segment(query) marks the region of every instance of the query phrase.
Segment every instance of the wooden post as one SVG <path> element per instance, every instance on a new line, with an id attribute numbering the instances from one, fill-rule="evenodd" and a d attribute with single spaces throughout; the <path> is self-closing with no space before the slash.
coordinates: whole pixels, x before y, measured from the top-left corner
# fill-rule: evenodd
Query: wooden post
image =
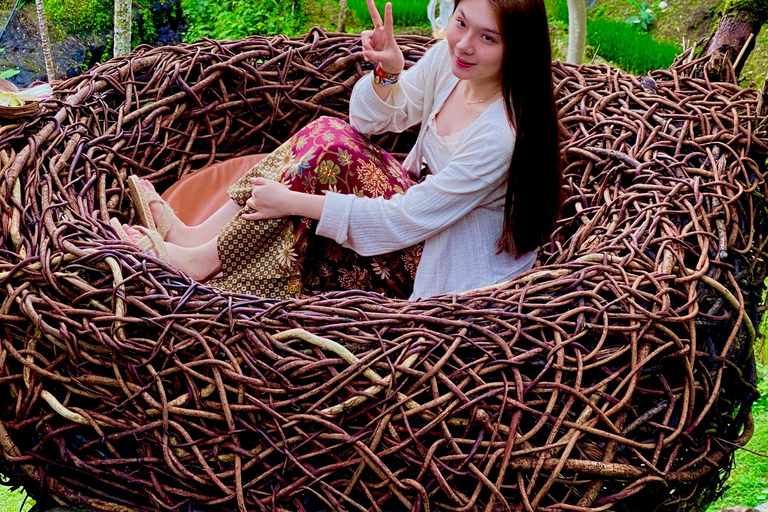
<path id="1" fill-rule="evenodd" d="M 576 64 L 581 64 L 584 59 L 586 44 L 586 0 L 567 0 L 569 14 L 568 37 L 568 46 L 566 62 Z"/>
<path id="2" fill-rule="evenodd" d="M 131 48 L 131 33 L 132 11 L 132 0 L 114 0 L 114 41 L 113 54 L 115 57 L 129 55 Z"/>
<path id="3" fill-rule="evenodd" d="M 347 11 L 347 0 L 340 0 L 340 6 L 338 24 L 337 26 L 338 32 L 345 32 L 345 26 Z"/>
<path id="4" fill-rule="evenodd" d="M 48 83 L 57 79 L 53 60 L 47 22 L 44 7 L 43 0 L 36 0 L 36 6 L 38 21 L 39 33 L 41 41 L 42 50 L 44 58 Z"/>

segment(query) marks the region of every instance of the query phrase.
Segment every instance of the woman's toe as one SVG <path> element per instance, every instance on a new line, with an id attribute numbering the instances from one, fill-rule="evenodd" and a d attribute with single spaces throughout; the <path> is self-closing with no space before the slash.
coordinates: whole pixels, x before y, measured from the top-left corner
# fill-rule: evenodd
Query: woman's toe
<path id="1" fill-rule="evenodd" d="M 133 227 L 133 226 L 125 224 L 123 228 L 128 236 L 135 245 L 142 239 L 144 235 Z"/>
<path id="2" fill-rule="evenodd" d="M 164 214 L 164 210 L 165 206 L 161 202 L 157 201 L 152 201 L 149 206 L 156 223 L 158 223 L 162 218 Z"/>

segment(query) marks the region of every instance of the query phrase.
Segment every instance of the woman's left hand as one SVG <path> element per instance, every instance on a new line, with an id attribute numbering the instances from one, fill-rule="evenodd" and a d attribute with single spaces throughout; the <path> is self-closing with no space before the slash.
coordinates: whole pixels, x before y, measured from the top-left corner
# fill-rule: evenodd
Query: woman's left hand
<path id="1" fill-rule="evenodd" d="M 292 195 L 294 192 L 284 185 L 274 180 L 263 178 L 251 178 L 252 190 L 251 197 L 246 201 L 246 205 L 254 212 L 241 214 L 242 218 L 248 220 L 254 220 L 278 218 L 293 215 L 290 209 L 292 202 Z"/>

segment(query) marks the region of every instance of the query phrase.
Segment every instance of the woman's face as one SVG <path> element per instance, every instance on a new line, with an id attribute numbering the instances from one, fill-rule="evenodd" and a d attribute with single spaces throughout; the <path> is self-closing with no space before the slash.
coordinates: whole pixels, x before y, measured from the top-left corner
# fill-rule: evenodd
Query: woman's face
<path id="1" fill-rule="evenodd" d="M 453 14 L 447 30 L 447 37 L 451 59 L 452 73 L 461 80 L 489 80 L 501 83 L 504 48 L 502 33 L 497 17 L 488 0 L 461 0 Z"/>

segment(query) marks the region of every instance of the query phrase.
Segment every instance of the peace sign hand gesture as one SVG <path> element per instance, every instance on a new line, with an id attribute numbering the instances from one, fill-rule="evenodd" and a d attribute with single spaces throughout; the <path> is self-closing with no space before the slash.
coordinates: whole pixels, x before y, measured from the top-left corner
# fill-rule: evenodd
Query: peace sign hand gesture
<path id="1" fill-rule="evenodd" d="M 385 73 L 398 74 L 404 69 L 404 56 L 395 40 L 393 25 L 392 4 L 388 1 L 385 6 L 385 16 L 383 21 L 373 0 L 367 0 L 367 4 L 374 26 L 374 30 L 366 30 L 361 33 L 363 48 L 363 55 L 366 61 L 378 62 Z"/>

